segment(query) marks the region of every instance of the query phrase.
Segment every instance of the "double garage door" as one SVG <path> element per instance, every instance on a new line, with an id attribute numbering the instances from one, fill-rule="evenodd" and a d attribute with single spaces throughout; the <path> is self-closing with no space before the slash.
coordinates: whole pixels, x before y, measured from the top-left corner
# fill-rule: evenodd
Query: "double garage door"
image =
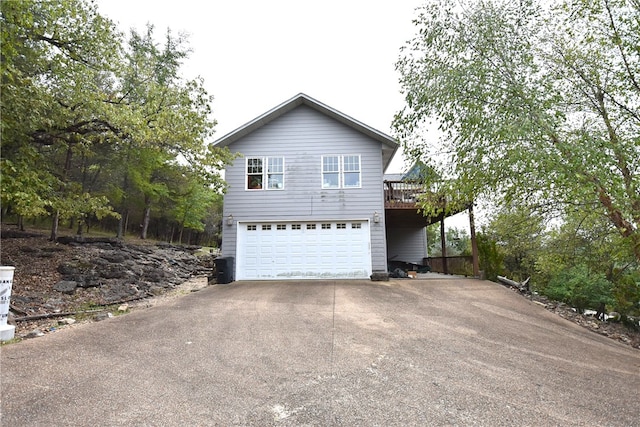
<path id="1" fill-rule="evenodd" d="M 369 222 L 365 220 L 342 220 L 338 221 L 312 222 L 240 222 L 238 226 L 238 235 L 236 257 L 236 280 L 242 280 L 359 278 L 368 278 L 371 273 L 371 258 Z"/>

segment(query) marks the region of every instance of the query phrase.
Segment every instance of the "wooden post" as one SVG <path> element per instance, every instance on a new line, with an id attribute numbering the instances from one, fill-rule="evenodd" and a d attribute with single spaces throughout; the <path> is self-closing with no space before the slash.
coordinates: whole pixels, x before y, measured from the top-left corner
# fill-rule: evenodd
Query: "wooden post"
<path id="1" fill-rule="evenodd" d="M 448 274 L 447 258 L 446 243 L 445 230 L 445 226 L 444 222 L 445 216 L 443 212 L 442 218 L 440 222 L 440 228 L 441 246 L 442 258 L 443 272 L 444 274 Z"/>
<path id="2" fill-rule="evenodd" d="M 475 277 L 480 277 L 479 256 L 476 236 L 474 215 L 473 208 L 473 203 L 470 203 L 468 210 L 469 214 L 470 232 L 472 251 L 472 255 L 473 273 Z"/>

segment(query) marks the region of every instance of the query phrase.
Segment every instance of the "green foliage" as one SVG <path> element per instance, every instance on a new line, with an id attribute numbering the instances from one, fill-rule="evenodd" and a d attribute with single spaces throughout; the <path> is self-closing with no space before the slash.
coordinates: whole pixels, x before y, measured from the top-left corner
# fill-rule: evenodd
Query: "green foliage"
<path id="1" fill-rule="evenodd" d="M 493 241 L 490 236 L 484 233 L 477 233 L 476 236 L 477 241 L 480 267 L 480 270 L 484 271 L 484 274 L 487 280 L 496 281 L 498 275 L 504 275 L 504 269 L 503 265 L 505 256 L 501 248 L 494 239 Z"/>
<path id="2" fill-rule="evenodd" d="M 94 5 L 78 0 L 65 0 L 60 2 L 25 1 L 21 2 L 2 2 L 2 112 L 3 198 L 16 214 L 31 217 L 55 213 L 55 218 L 74 215 L 74 200 L 83 195 L 82 187 L 72 183 L 73 157 L 89 151 L 97 135 L 111 130 L 105 116 L 103 97 L 110 84 L 108 74 L 111 70 L 111 62 L 117 59 L 118 36 L 111 22 L 98 15 Z M 101 204 L 92 203 L 98 210 L 102 209 Z M 54 231 L 58 224 L 54 220 Z"/>
<path id="3" fill-rule="evenodd" d="M 443 196 L 453 201 L 475 200 L 481 197 L 496 198 L 510 205 L 551 205 L 579 208 L 584 212 L 597 212 L 607 219 L 640 262 L 640 145 L 640 53 L 640 5 L 634 0 L 587 1 L 557 1 L 543 4 L 532 0 L 502 0 L 450 2 L 446 0 L 429 0 L 415 21 L 419 33 L 403 50 L 397 65 L 407 106 L 395 116 L 394 126 L 406 152 L 417 159 L 429 159 L 443 179 L 429 205 L 436 206 Z M 423 130 L 432 122 L 438 125 L 443 136 L 439 142 L 428 142 Z"/>
<path id="4" fill-rule="evenodd" d="M 555 300 L 562 301 L 576 308 L 580 313 L 587 309 L 596 309 L 600 303 L 611 304 L 613 300 L 612 296 L 613 284 L 606 278 L 604 274 L 592 272 L 586 265 L 582 264 L 560 271 L 554 275 L 548 285 L 544 289 L 544 294 Z"/>
<path id="5" fill-rule="evenodd" d="M 537 282 L 544 283 L 552 276 L 571 265 L 578 264 L 585 264 L 593 271 L 600 272 L 606 275 L 608 279 L 615 283 L 625 274 L 638 268 L 638 264 L 630 247 L 624 244 L 623 239 L 615 230 L 610 223 L 596 211 L 586 214 L 581 211 L 566 213 L 563 221 L 545 231 L 543 250 L 539 251 L 536 261 Z"/>
<path id="6" fill-rule="evenodd" d="M 503 207 L 478 234 L 481 267 L 491 279 L 493 274 L 488 272 L 494 269 L 500 274 L 519 281 L 532 277 L 531 284 L 533 289 L 571 304 L 582 304 L 587 293 L 590 308 L 597 308 L 600 302 L 605 302 L 612 309 L 624 315 L 638 312 L 640 299 L 639 286 L 640 266 L 629 246 L 621 242 L 622 238 L 606 218 L 596 211 L 586 214 L 581 209 L 564 212 L 560 218 L 525 209 L 507 209 Z M 577 285 L 572 281 L 576 277 L 583 281 Z M 607 282 L 605 287 L 599 280 L 604 277 Z M 583 280 L 587 273 L 592 278 Z"/>
<path id="7" fill-rule="evenodd" d="M 621 275 L 615 283 L 612 292 L 614 301 L 613 306 L 614 310 L 624 316 L 640 316 L 640 269 L 635 269 L 637 270 Z"/>
<path id="8" fill-rule="evenodd" d="M 176 206 L 182 206 L 185 194 L 193 194 L 196 186 L 205 186 L 216 192 L 223 188 L 224 184 L 217 171 L 232 158 L 227 150 L 213 148 L 204 141 L 212 135 L 215 122 L 210 119 L 210 97 L 204 89 L 201 80 L 183 81 L 179 75 L 181 62 L 188 54 L 183 37 L 174 38 L 171 32 L 167 32 L 164 46 L 159 46 L 155 41 L 152 26 L 148 26 L 145 35 L 132 31 L 125 57 L 127 62 L 123 69 L 121 102 L 128 106 L 133 106 L 122 124 L 127 130 L 127 136 L 118 150 L 120 169 L 118 170 L 121 193 L 117 199 L 124 220 L 126 212 L 132 210 L 140 199 L 144 200 L 145 213 L 163 199 L 169 200 Z M 201 212 L 200 219 L 191 219 L 184 210 L 173 216 L 182 229 L 186 227 L 200 232 L 206 213 L 201 209 L 190 209 L 189 213 Z M 187 191 L 183 188 L 185 179 L 192 180 Z M 143 221 L 142 237 L 146 236 L 147 221 Z M 203 206 L 198 200 L 194 206 Z M 121 223 L 119 234 L 123 232 Z M 181 171 L 176 176 L 175 170 Z"/>
<path id="9" fill-rule="evenodd" d="M 523 207 L 505 207 L 495 213 L 491 219 L 489 224 L 483 231 L 489 240 L 495 241 L 499 247 L 503 262 L 504 274 L 516 281 L 523 281 L 528 278 L 536 276 L 536 263 L 540 254 L 544 250 L 545 224 L 543 216 L 534 210 Z"/>
<path id="10" fill-rule="evenodd" d="M 447 256 L 464 256 L 471 255 L 471 242 L 469 234 L 465 229 L 449 228 L 445 232 L 445 239 Z M 442 250 L 439 227 L 439 224 L 433 224 L 427 228 L 428 248 L 428 253 L 432 256 L 442 256 Z"/>
<path id="11" fill-rule="evenodd" d="M 184 202 L 185 187 L 199 186 L 217 194 L 224 190 L 224 182 L 218 172 L 232 157 L 228 150 L 215 148 L 208 143 L 215 125 L 210 108 L 211 96 L 206 93 L 202 79 L 184 80 L 179 71 L 189 52 L 185 37 L 167 32 L 162 43 L 157 44 L 151 24 L 142 35 L 132 30 L 127 42 L 111 21 L 100 15 L 94 2 L 87 0 L 36 1 L 0 1 L 1 95 L 2 168 L 1 195 L 4 211 L 26 218 L 52 217 L 52 239 L 56 236 L 58 219 L 75 219 L 80 222 L 120 217 L 124 226 L 131 216 L 144 216 L 158 204 L 174 206 Z M 171 218 L 174 223 L 199 230 L 208 213 L 199 207 L 208 205 L 198 198 L 191 213 L 202 218 Z M 173 179 L 175 169 L 180 169 L 191 183 Z"/>
<path id="12" fill-rule="evenodd" d="M 13 161 L 8 159 L 2 159 L 0 162 L 0 167 L 2 171 L 1 183 L 2 187 L 1 198 L 3 206 L 11 206 L 14 212 L 19 216 L 27 218 L 34 218 L 48 215 L 48 210 L 52 204 L 49 194 L 52 187 L 58 183 L 51 175 L 41 174 L 41 170 L 33 169 L 29 163 L 20 158 L 16 157 Z"/>
<path id="13" fill-rule="evenodd" d="M 182 226 L 188 228 L 198 231 L 204 231 L 205 224 L 204 221 L 209 210 L 220 196 L 219 194 L 201 184 L 192 181 L 184 194 L 181 194 L 175 198 L 176 204 L 173 210 L 173 214 Z"/>
<path id="14" fill-rule="evenodd" d="M 465 229 L 459 228 L 451 228 L 446 230 L 445 234 L 446 236 L 446 240 L 452 249 L 451 255 L 470 256 L 471 254 L 471 241 L 469 233 Z"/>

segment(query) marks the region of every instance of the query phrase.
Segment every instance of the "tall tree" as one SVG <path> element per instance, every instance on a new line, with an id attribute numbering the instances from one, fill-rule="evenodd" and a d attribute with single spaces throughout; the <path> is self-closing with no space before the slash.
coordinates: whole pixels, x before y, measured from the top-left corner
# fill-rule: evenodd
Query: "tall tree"
<path id="1" fill-rule="evenodd" d="M 405 48 L 397 64 L 407 105 L 395 118 L 395 127 L 408 153 L 431 159 L 449 181 L 450 189 L 470 199 L 479 195 L 499 195 L 512 204 L 552 204 L 598 211 L 604 216 L 640 261 L 640 3 L 636 0 L 580 0 L 545 3 L 529 0 L 463 0 L 454 3 L 444 0 L 430 0 L 414 21 L 420 32 Z M 425 144 L 421 131 L 433 119 L 444 134 L 439 144 Z"/>
<path id="2" fill-rule="evenodd" d="M 182 173 L 179 181 L 181 185 L 174 193 L 173 198 L 175 204 L 172 210 L 172 214 L 178 224 L 179 230 L 178 242 L 182 243 L 185 228 L 200 232 L 205 230 L 205 219 L 209 210 L 211 210 L 214 204 L 219 197 L 219 193 L 208 186 L 201 177 L 188 173 Z"/>
<path id="3" fill-rule="evenodd" d="M 213 134 L 215 122 L 211 117 L 210 103 L 212 97 L 204 90 L 202 79 L 186 80 L 180 76 L 180 69 L 189 52 L 184 37 L 174 37 L 170 31 L 166 33 L 164 45 L 159 45 L 154 38 L 154 26 L 148 26 L 144 35 L 131 31 L 126 57 L 127 64 L 122 74 L 119 103 L 130 109 L 129 122 L 122 127 L 128 129 L 119 145 L 121 178 L 118 184 L 121 219 L 118 229 L 118 236 L 122 237 L 129 217 L 130 201 L 134 194 L 141 194 L 145 201 L 142 223 L 141 236 L 146 237 L 152 203 L 160 195 L 166 193 L 166 186 L 159 177 L 161 170 L 178 161 L 194 172 L 198 173 L 215 189 L 221 189 L 224 183 L 216 171 L 230 158 L 227 150 L 211 148 L 206 140 Z"/>
<path id="4" fill-rule="evenodd" d="M 74 156 L 91 150 L 91 146 L 98 135 L 113 131 L 105 111 L 105 92 L 109 91 L 111 84 L 110 64 L 118 61 L 118 35 L 112 23 L 98 14 L 94 5 L 81 0 L 64 0 L 57 2 L 27 1 L 1 2 L 2 20 L 2 163 L 4 175 L 2 197 L 20 216 L 38 216 L 47 211 L 53 216 L 51 238 L 56 239 L 59 218 L 85 213 L 87 205 L 101 214 L 109 212 L 107 201 L 100 197 L 94 198 L 71 180 Z M 88 202 L 78 212 L 78 199 Z"/>
<path id="5" fill-rule="evenodd" d="M 500 250 L 501 260 L 504 264 L 504 268 L 511 278 L 522 281 L 535 276 L 540 253 L 544 251 L 546 224 L 544 216 L 537 212 L 521 206 L 513 209 L 503 208 L 493 213 L 492 217 L 483 232 L 486 242 L 496 242 Z"/>
<path id="6" fill-rule="evenodd" d="M 140 213 L 142 225 L 141 235 L 145 236 L 153 203 L 160 203 L 170 208 L 183 198 L 169 188 L 173 169 L 182 168 L 185 174 L 199 177 L 201 185 L 212 191 L 221 191 L 224 183 L 218 172 L 231 157 L 228 150 L 214 148 L 208 143 L 216 123 L 211 117 L 210 100 L 201 79 L 186 80 L 180 74 L 180 68 L 189 51 L 183 37 L 174 37 L 169 30 L 162 45 L 155 42 L 152 25 L 142 35 L 133 31 L 125 48 L 123 35 L 116 30 L 113 23 L 99 14 L 94 3 L 88 0 L 71 0 L 49 1 L 26 0 L 0 2 L 1 95 L 2 171 L 1 192 L 3 213 L 10 211 L 21 217 L 51 217 L 51 239 L 57 238 L 59 219 L 78 219 L 80 233 L 86 220 L 108 216 L 120 217 L 118 236 L 123 237 L 130 211 Z M 199 222 L 184 219 L 185 227 Z M 122 215 L 114 212 L 111 206 L 116 206 Z"/>

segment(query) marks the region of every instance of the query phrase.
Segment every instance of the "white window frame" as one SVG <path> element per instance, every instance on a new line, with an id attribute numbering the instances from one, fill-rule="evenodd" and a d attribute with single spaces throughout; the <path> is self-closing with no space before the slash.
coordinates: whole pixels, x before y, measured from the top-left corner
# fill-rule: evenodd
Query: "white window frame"
<path id="1" fill-rule="evenodd" d="M 351 154 L 349 155 L 345 155 L 341 156 L 341 164 L 342 170 L 341 174 L 342 182 L 342 188 L 362 188 L 362 174 L 361 155 Z M 351 169 L 347 170 L 345 159 L 350 157 L 357 158 L 357 170 L 353 170 Z M 357 173 L 358 178 L 357 185 L 347 185 L 347 181 L 345 177 L 348 174 L 354 174 Z"/>
<path id="2" fill-rule="evenodd" d="M 339 189 L 362 188 L 362 171 L 361 154 L 353 154 L 337 155 L 323 155 L 321 158 L 321 189 Z M 325 171 L 325 158 L 338 158 L 338 166 L 337 170 Z M 357 170 L 345 170 L 345 158 L 349 158 L 353 157 L 357 158 Z M 337 186 L 331 186 L 325 183 L 325 174 L 338 174 L 338 182 Z M 358 185 L 347 185 L 346 183 L 345 174 L 358 174 Z"/>
<path id="3" fill-rule="evenodd" d="M 276 191 L 285 189 L 285 158 L 282 156 L 246 156 L 244 173 L 245 181 L 245 190 L 250 191 Z M 261 160 L 261 173 L 250 173 L 249 168 L 249 163 L 254 160 Z M 258 176 L 259 174 L 261 178 L 261 188 L 250 188 L 250 176 Z M 277 182 L 279 185 L 281 182 L 281 187 L 272 186 L 268 179 L 273 175 L 282 176 L 281 181 Z M 274 173 L 271 168 L 276 165 L 270 163 L 274 160 L 281 160 L 281 169 Z"/>

